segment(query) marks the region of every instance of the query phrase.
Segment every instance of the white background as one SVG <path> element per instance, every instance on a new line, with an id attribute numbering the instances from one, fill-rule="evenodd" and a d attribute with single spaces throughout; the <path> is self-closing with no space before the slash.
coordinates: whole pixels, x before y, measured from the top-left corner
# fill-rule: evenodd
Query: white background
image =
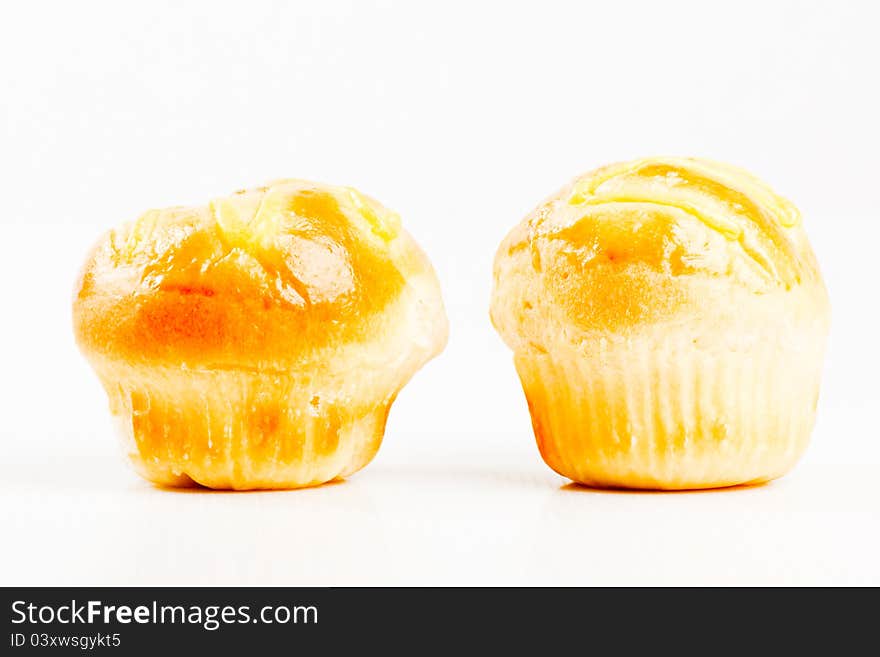
<path id="1" fill-rule="evenodd" d="M 878 272 L 880 158 L 880 15 L 874 2 L 542 2 L 536 3 L 269 2 L 7 3 L 0 14 L 0 239 L 0 398 L 2 402 L 0 477 L 0 584 L 759 584 L 880 583 Z M 649 154 L 699 155 L 745 165 L 799 205 L 830 289 L 834 321 L 813 446 L 793 473 L 770 486 L 721 492 L 668 494 L 604 492 L 573 488 L 543 465 L 534 445 L 525 404 L 508 352 L 489 324 L 487 313 L 493 252 L 506 231 L 537 203 L 575 174 L 604 163 Z M 443 286 L 453 333 L 446 351 L 417 375 L 395 403 L 382 450 L 371 465 L 345 483 L 304 491 L 241 494 L 161 491 L 135 478 L 118 454 L 102 389 L 72 341 L 70 304 L 73 281 L 87 249 L 102 231 L 151 207 L 195 203 L 276 177 L 302 177 L 359 187 L 396 210 L 433 259 Z"/>

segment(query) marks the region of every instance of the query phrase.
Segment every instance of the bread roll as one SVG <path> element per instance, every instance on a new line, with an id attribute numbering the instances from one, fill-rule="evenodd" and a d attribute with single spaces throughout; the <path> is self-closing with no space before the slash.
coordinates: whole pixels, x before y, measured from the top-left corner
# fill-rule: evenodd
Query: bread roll
<path id="1" fill-rule="evenodd" d="M 825 286 L 796 208 L 749 173 L 720 163 L 690 158 L 648 158 L 601 168 L 578 178 L 538 207 L 503 240 L 495 260 L 491 315 L 494 325 L 511 349 L 529 406 L 538 447 L 548 466 L 574 481 L 593 486 L 666 489 L 707 488 L 766 481 L 788 472 L 805 449 L 813 426 L 830 312 Z"/>
<path id="2" fill-rule="evenodd" d="M 73 316 L 77 341 L 105 388 L 127 452 L 139 473 L 150 481 L 171 487 L 195 483 L 214 488 L 248 489 L 307 487 L 351 474 L 369 462 L 379 447 L 389 409 L 399 390 L 422 365 L 441 351 L 447 340 L 447 323 L 437 280 L 427 257 L 400 225 L 399 218 L 372 199 L 352 189 L 295 180 L 283 180 L 218 199 L 203 207 L 177 207 L 152 211 L 106 234 L 89 256 L 76 287 Z"/>

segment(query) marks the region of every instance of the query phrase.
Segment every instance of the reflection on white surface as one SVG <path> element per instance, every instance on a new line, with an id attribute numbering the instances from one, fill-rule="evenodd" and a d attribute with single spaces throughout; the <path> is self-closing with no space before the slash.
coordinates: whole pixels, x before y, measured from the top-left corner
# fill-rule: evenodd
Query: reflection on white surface
<path id="1" fill-rule="evenodd" d="M 531 449 L 431 453 L 421 448 L 397 449 L 348 481 L 300 491 L 239 493 L 159 489 L 137 479 L 113 453 L 108 440 L 105 450 L 80 451 L 59 445 L 48 463 L 25 459 L 26 450 L 1 466 L 0 507 L 6 540 L 0 570 L 0 581 L 6 585 L 88 584 L 93 585 L 365 585 L 420 584 L 767 584 L 880 583 L 880 507 L 869 469 L 806 463 L 789 476 L 768 486 L 687 493 L 601 491 L 573 486 L 547 469 Z"/>

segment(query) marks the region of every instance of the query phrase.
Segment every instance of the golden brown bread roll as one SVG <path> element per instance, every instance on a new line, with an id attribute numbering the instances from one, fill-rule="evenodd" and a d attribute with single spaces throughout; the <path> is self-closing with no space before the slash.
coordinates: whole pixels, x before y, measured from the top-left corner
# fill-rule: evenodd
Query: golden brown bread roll
<path id="1" fill-rule="evenodd" d="M 576 179 L 537 208 L 505 238 L 496 254 L 491 318 L 512 351 L 528 402 L 539 450 L 549 467 L 577 482 L 597 486 L 673 489 L 717 487 L 774 479 L 790 469 L 806 447 L 813 424 L 830 313 L 825 286 L 795 207 L 745 171 L 723 164 L 692 158 L 650 158 L 604 167 Z"/>
<path id="2" fill-rule="evenodd" d="M 78 344 L 100 377 L 128 452 L 139 474 L 156 483 L 173 486 L 196 483 L 215 488 L 284 488 L 314 485 L 353 473 L 370 461 L 380 445 L 390 404 L 415 371 L 444 348 L 448 329 L 438 284 L 430 262 L 389 210 L 353 189 L 293 180 L 283 180 L 213 201 L 206 207 L 178 207 L 147 212 L 139 220 L 107 233 L 89 256 L 77 285 L 72 315 Z"/>

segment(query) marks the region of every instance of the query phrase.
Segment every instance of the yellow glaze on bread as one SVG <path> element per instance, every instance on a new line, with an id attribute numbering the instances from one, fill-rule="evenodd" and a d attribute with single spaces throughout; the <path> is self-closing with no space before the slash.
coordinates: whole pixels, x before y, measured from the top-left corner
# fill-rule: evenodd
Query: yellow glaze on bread
<path id="1" fill-rule="evenodd" d="M 384 320 L 383 309 L 400 296 L 409 275 L 425 275 L 431 267 L 410 238 L 400 230 L 398 217 L 355 191 L 295 180 L 287 180 L 212 201 L 208 206 L 148 211 L 136 221 L 109 232 L 90 256 L 77 289 L 75 321 L 80 343 L 89 349 L 137 361 L 236 366 L 286 365 L 317 356 L 320 350 L 354 340 L 366 339 Z"/>
<path id="2" fill-rule="evenodd" d="M 773 478 L 791 467 L 806 445 L 812 423 L 829 317 L 827 294 L 796 208 L 752 175 L 730 165 L 690 158 L 648 158 L 604 167 L 576 179 L 533 211 L 502 243 L 496 255 L 491 316 L 498 331 L 511 348 L 529 401 L 539 445 L 549 465 L 575 480 L 599 485 L 668 488 L 710 487 Z M 748 390 L 765 390 L 763 397 L 752 400 Z"/>
<path id="3" fill-rule="evenodd" d="M 213 200 L 205 206 L 152 210 L 104 236 L 88 258 L 77 285 L 73 311 L 76 340 L 100 376 L 136 467 L 150 480 L 175 486 L 191 480 L 214 487 L 243 488 L 293 487 L 317 483 L 350 473 L 365 464 L 379 446 L 389 406 L 400 388 L 421 365 L 442 350 L 447 337 L 447 324 L 435 275 L 427 258 L 401 226 L 398 216 L 354 189 L 294 180 L 283 180 Z"/>

